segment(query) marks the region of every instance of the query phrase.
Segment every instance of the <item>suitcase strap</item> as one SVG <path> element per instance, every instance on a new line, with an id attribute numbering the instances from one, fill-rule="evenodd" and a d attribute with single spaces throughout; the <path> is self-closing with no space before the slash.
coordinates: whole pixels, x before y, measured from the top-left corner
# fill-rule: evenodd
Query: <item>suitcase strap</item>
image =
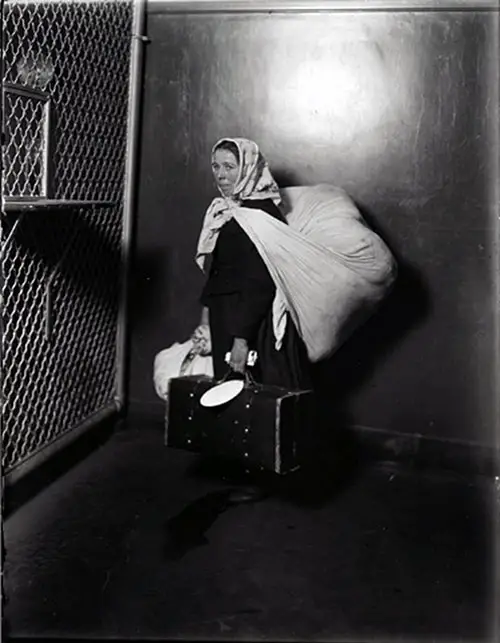
<path id="1" fill-rule="evenodd" d="M 255 382 L 251 376 L 246 378 L 247 382 L 244 391 L 247 396 L 244 406 L 243 431 L 243 458 L 244 462 L 248 462 L 249 454 L 248 445 L 248 441 L 251 431 L 251 409 L 256 391 L 255 387 Z M 245 473 L 249 473 L 249 465 L 245 463 Z"/>
<path id="2" fill-rule="evenodd" d="M 194 388 L 189 395 L 191 402 L 189 406 L 188 415 L 188 421 L 192 421 L 196 410 L 196 408 L 199 404 L 199 389 L 201 384 L 198 380 L 195 384 Z"/>

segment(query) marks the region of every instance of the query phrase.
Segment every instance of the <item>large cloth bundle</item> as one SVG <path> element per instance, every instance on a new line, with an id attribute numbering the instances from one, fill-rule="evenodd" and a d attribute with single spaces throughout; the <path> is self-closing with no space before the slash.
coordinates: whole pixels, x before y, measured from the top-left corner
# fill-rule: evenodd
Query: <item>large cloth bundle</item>
<path id="1" fill-rule="evenodd" d="M 372 314 L 389 291 L 395 279 L 397 270 L 395 260 L 385 244 L 376 233 L 369 228 L 353 202 L 343 190 L 329 185 L 287 188 L 283 190 L 284 203 L 288 204 L 288 226 L 258 210 L 237 207 L 234 216 L 258 249 L 277 287 L 273 310 L 274 329 L 277 349 L 281 346 L 288 312 L 306 346 L 310 361 L 317 362 L 326 358 L 336 351 L 355 329 Z"/>

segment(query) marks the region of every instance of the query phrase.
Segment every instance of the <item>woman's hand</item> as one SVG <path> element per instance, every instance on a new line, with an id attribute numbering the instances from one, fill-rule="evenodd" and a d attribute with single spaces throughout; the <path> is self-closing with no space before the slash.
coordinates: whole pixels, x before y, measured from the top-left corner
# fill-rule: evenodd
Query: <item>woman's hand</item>
<path id="1" fill-rule="evenodd" d="M 249 350 L 248 343 L 246 339 L 242 338 L 234 338 L 233 344 L 230 357 L 229 365 L 232 370 L 239 373 L 245 373 L 246 369 Z"/>
<path id="2" fill-rule="evenodd" d="M 191 341 L 193 342 L 193 348 L 196 354 L 203 356 L 207 356 L 211 354 L 211 339 L 209 326 L 205 324 L 200 324 L 194 331 L 191 337 Z"/>

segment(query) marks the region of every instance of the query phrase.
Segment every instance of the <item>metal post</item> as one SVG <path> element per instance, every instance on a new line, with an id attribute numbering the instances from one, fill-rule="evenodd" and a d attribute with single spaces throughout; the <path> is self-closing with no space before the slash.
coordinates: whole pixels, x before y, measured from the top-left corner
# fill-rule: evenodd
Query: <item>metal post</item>
<path id="1" fill-rule="evenodd" d="M 134 10 L 130 67 L 130 76 L 128 114 L 128 125 L 125 176 L 123 218 L 121 269 L 122 280 L 121 293 L 118 316 L 117 339 L 116 394 L 115 399 L 118 410 L 122 410 L 126 404 L 128 388 L 127 383 L 127 318 L 130 260 L 136 199 L 136 190 L 137 152 L 139 140 L 140 99 L 142 82 L 143 47 L 147 39 L 143 34 L 145 15 L 145 0 L 134 0 Z"/>

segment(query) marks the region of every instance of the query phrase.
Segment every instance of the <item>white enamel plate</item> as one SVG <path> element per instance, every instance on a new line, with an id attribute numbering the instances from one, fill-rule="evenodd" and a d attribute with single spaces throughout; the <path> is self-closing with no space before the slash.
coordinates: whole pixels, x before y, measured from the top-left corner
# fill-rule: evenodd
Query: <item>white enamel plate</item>
<path id="1" fill-rule="evenodd" d="M 244 387 L 244 381 L 240 379 L 234 380 L 227 381 L 215 386 L 204 393 L 200 400 L 200 404 L 205 407 L 214 407 L 222 405 L 232 400 L 240 394 Z"/>

